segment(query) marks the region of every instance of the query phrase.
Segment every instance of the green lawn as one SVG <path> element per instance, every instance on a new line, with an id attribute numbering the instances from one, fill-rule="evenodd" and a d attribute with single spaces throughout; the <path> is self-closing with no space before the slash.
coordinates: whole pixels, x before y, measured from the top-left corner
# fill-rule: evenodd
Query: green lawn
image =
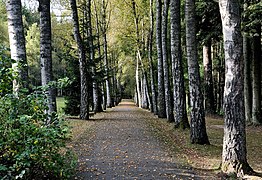
<path id="1" fill-rule="evenodd" d="M 57 111 L 59 114 L 64 113 L 63 109 L 65 106 L 65 101 L 64 97 L 57 97 L 56 99 L 57 107 Z"/>

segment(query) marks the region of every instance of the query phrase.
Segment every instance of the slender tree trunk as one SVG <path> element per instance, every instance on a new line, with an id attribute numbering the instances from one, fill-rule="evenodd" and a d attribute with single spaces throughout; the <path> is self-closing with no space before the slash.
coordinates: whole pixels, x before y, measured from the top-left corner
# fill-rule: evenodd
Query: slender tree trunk
<path id="1" fill-rule="evenodd" d="M 87 73 L 86 56 L 82 38 L 80 34 L 79 27 L 78 13 L 77 11 L 76 0 L 70 0 L 70 5 L 71 5 L 73 21 L 74 31 L 74 37 L 77 44 L 79 57 L 79 61 L 80 77 L 81 90 L 80 115 L 80 119 L 89 119 L 89 115 L 88 92 L 88 82 Z"/>
<path id="2" fill-rule="evenodd" d="M 188 128 L 189 128 L 189 124 L 187 116 L 186 107 L 186 100 L 184 82 L 184 76 L 181 52 L 181 33 L 180 12 L 180 0 L 171 0 L 170 3 L 171 19 L 170 17 L 171 25 L 171 50 L 172 70 L 173 88 L 174 104 L 174 108 L 175 114 L 174 115 L 175 127 Z"/>
<path id="3" fill-rule="evenodd" d="M 253 89 L 252 98 L 252 124 L 256 125 L 260 125 L 262 124 L 261 109 L 261 26 L 258 22 L 258 24 L 256 27 L 257 35 L 254 35 L 253 38 L 252 51 L 253 55 L 252 66 L 252 80 L 253 78 L 252 85 L 252 91 Z"/>
<path id="4" fill-rule="evenodd" d="M 40 21 L 40 49 L 41 69 L 41 76 L 42 86 L 46 86 L 47 85 L 53 80 L 52 63 L 52 56 L 51 35 L 51 26 L 50 5 L 50 0 L 39 0 Z M 50 86 L 47 91 L 48 103 L 48 111 L 49 115 L 52 112 L 56 111 L 56 99 L 55 88 Z"/>
<path id="5" fill-rule="evenodd" d="M 209 144 L 208 137 L 206 131 L 205 118 L 205 114 L 203 104 L 203 97 L 200 86 L 201 85 L 200 80 L 199 66 L 197 58 L 196 30 L 195 9 L 195 0 L 186 0 L 185 8 L 186 8 L 185 14 L 186 20 L 186 38 L 187 56 L 188 68 L 189 80 L 189 84 L 191 108 L 190 112 L 191 122 L 190 135 L 191 143 L 202 144 Z"/>
<path id="6" fill-rule="evenodd" d="M 161 118 L 166 118 L 165 95 L 164 82 L 164 80 L 163 64 L 162 47 L 161 31 L 162 21 L 161 15 L 162 9 L 162 1 L 160 0 L 156 0 L 156 44 L 157 48 L 158 64 L 158 95 L 157 99 L 158 107 L 158 117 Z"/>
<path id="7" fill-rule="evenodd" d="M 153 63 L 152 55 L 153 37 L 154 31 L 153 33 L 154 28 L 154 24 L 153 7 L 153 0 L 150 0 L 150 25 L 149 40 L 148 47 L 149 45 L 148 52 L 149 61 L 150 71 L 150 82 L 151 86 L 152 100 L 152 106 L 151 111 L 153 111 L 156 116 L 157 114 L 157 100 L 155 84 L 154 72 Z"/>
<path id="8" fill-rule="evenodd" d="M 245 33 L 243 37 L 243 47 L 244 65 L 244 93 L 245 115 L 245 119 L 247 123 L 251 123 L 252 111 L 252 98 L 251 79 L 251 62 L 250 55 L 251 57 L 250 39 L 246 33 Z"/>
<path id="9" fill-rule="evenodd" d="M 211 50 L 211 40 L 207 40 L 209 41 L 203 46 L 203 56 L 204 74 L 204 85 L 205 107 L 205 112 L 210 114 L 214 114 L 215 112 L 214 98 L 213 87 L 213 80 L 212 69 Z"/>
<path id="10" fill-rule="evenodd" d="M 226 72 L 225 78 L 224 101 L 224 110 L 225 114 L 224 125 L 224 139 L 223 143 L 222 164 L 222 171 L 226 173 L 235 173 L 238 177 L 242 177 L 245 174 L 252 170 L 249 165 L 246 157 L 247 153 L 246 148 L 245 117 L 244 112 L 244 107 L 243 84 L 244 84 L 243 73 L 242 41 L 240 25 L 240 18 L 239 5 L 237 0 L 220 0 L 219 2 L 221 18 L 222 19 L 223 31 L 224 44 Z"/>
<path id="11" fill-rule="evenodd" d="M 166 115 L 169 122 L 173 122 L 174 121 L 173 106 L 171 99 L 171 93 L 169 79 L 169 65 L 168 61 L 167 44 L 167 32 L 168 18 L 169 0 L 164 0 L 164 6 L 162 12 L 162 27 L 161 31 L 162 35 L 161 34 L 162 40 L 162 49 L 163 65 L 164 83 L 165 97 L 165 101 Z"/>
<path id="12" fill-rule="evenodd" d="M 19 89 L 22 88 L 28 88 L 28 72 L 26 56 L 25 38 L 24 33 L 24 29 L 22 19 L 22 9 L 21 0 L 8 0 L 6 3 L 6 7 L 8 20 L 9 42 L 10 43 L 11 57 L 16 62 L 12 64 L 12 68 L 16 74 L 17 73 L 18 73 L 18 77 L 13 80 L 13 93 L 17 95 L 18 95 Z"/>
<path id="13" fill-rule="evenodd" d="M 139 73 L 139 58 L 137 54 L 136 61 L 137 61 L 136 64 L 136 85 L 137 99 L 137 106 L 141 108 L 141 90 L 140 86 Z"/>
<path id="14" fill-rule="evenodd" d="M 104 41 L 104 62 L 106 77 L 106 93 L 107 101 L 106 101 L 107 103 L 106 104 L 107 108 L 111 108 L 112 107 L 111 92 L 111 87 L 109 77 L 108 63 L 107 50 L 107 39 L 106 34 L 103 35 Z"/>
<path id="15" fill-rule="evenodd" d="M 251 70 L 251 43 L 250 38 L 248 35 L 248 33 L 244 32 L 243 35 L 243 48 L 244 66 L 244 95 L 245 113 L 245 119 L 247 123 L 251 123 L 252 113 L 252 89 Z M 247 9 L 249 2 L 248 0 L 244 0 L 244 11 Z M 243 21 L 244 21 L 249 18 L 244 16 Z"/>

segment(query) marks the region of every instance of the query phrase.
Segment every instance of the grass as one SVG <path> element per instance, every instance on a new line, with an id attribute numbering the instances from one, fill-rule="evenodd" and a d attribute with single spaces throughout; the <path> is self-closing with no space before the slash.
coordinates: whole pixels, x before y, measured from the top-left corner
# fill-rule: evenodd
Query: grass
<path id="1" fill-rule="evenodd" d="M 173 125 L 164 120 L 152 119 L 148 122 L 156 129 L 157 136 L 164 140 L 168 145 L 170 149 L 179 160 L 180 162 L 184 162 L 190 164 L 194 169 L 199 170 L 208 171 L 215 174 L 220 172 L 222 150 L 223 136 L 223 119 L 221 118 L 206 117 L 206 121 L 207 131 L 211 145 L 199 145 L 190 143 L 190 134 L 189 130 L 185 130 L 177 129 L 173 128 Z M 261 139 L 262 127 L 255 127 L 251 126 L 246 128 L 247 140 L 247 155 L 248 161 L 251 167 L 257 172 L 262 172 L 262 156 L 261 151 L 262 143 Z"/>
<path id="2" fill-rule="evenodd" d="M 63 109 L 65 106 L 65 101 L 64 97 L 57 97 L 56 100 L 57 107 L 57 111 L 59 114 L 63 114 L 64 113 Z"/>

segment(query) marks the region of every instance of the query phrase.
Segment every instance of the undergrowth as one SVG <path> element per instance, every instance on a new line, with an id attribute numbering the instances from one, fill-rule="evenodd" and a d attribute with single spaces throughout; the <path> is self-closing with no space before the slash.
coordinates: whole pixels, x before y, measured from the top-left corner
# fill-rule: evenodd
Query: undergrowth
<path id="1" fill-rule="evenodd" d="M 70 129 L 64 120 L 58 117 L 56 113 L 49 115 L 47 113 L 48 108 L 46 95 L 41 91 L 38 90 L 28 95 L 26 94 L 20 93 L 18 97 L 12 94 L 7 94 L 1 97 L 0 98 L 0 175 L 0 179 L 69 179 L 74 173 L 76 165 L 76 157 L 70 150 L 66 149 L 66 142 L 70 136 Z"/>

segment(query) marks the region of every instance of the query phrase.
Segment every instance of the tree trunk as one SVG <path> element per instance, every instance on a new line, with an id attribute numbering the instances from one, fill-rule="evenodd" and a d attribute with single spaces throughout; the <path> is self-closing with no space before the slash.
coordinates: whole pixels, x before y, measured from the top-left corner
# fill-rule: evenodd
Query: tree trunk
<path id="1" fill-rule="evenodd" d="M 91 0 L 87 0 L 86 8 L 87 10 L 87 35 L 89 50 L 90 61 L 92 65 L 91 72 L 92 70 L 92 83 L 93 101 L 93 112 L 95 113 L 99 111 L 99 106 L 101 106 L 99 103 L 99 99 L 98 86 L 96 76 L 96 72 L 95 55 L 93 41 L 92 23 L 91 13 Z"/>
<path id="2" fill-rule="evenodd" d="M 80 76 L 81 90 L 80 115 L 80 119 L 89 119 L 89 107 L 88 98 L 89 100 L 88 93 L 88 83 L 87 72 L 86 57 L 85 50 L 83 44 L 82 38 L 80 34 L 79 27 L 78 15 L 76 3 L 76 0 L 70 0 L 70 5 L 71 5 L 73 21 L 74 31 L 74 37 L 77 44 L 79 57 L 79 62 Z"/>
<path id="3" fill-rule="evenodd" d="M 211 50 L 211 40 L 209 40 L 203 46 L 203 56 L 204 74 L 204 90 L 205 102 L 204 100 L 205 108 L 205 112 L 210 114 L 214 114 L 215 112 L 214 98 L 213 87 L 213 80 L 212 69 Z"/>
<path id="4" fill-rule="evenodd" d="M 224 100 L 224 110 L 225 114 L 224 123 L 224 139 L 223 143 L 222 164 L 222 171 L 226 173 L 235 173 L 238 177 L 242 177 L 245 174 L 252 170 L 247 162 L 246 140 L 245 125 L 244 107 L 243 84 L 244 84 L 243 73 L 242 41 L 240 25 L 240 18 L 239 5 L 237 0 L 220 0 L 219 3 L 223 29 L 224 46 L 225 56 L 225 66 L 226 71 L 225 77 Z"/>
<path id="5" fill-rule="evenodd" d="M 141 108 L 141 90 L 140 86 L 139 73 L 139 58 L 137 53 L 136 62 L 137 60 L 136 65 L 136 85 L 137 99 L 137 106 Z"/>
<path id="6" fill-rule="evenodd" d="M 12 68 L 14 72 L 18 73 L 18 77 L 16 77 L 13 81 L 13 93 L 17 95 L 18 95 L 19 89 L 22 88 L 28 88 L 28 72 L 26 54 L 25 40 L 23 23 L 22 18 L 22 9 L 21 0 L 8 0 L 6 4 L 6 7 L 8 19 L 9 43 L 10 43 L 11 57 L 16 62 L 12 64 Z"/>
<path id="7" fill-rule="evenodd" d="M 95 1 L 94 2 L 95 13 L 96 25 L 97 41 L 98 53 L 98 57 L 100 60 L 99 68 L 101 72 L 104 66 L 103 65 L 101 49 L 100 36 L 100 24 L 98 16 L 98 10 Z M 101 112 L 106 109 L 106 103 L 105 82 L 103 81 L 99 83 L 98 84 L 98 89 L 99 87 L 101 88 L 99 92 L 98 99 L 98 112 Z"/>
<path id="8" fill-rule="evenodd" d="M 252 97 L 251 80 L 251 60 L 250 58 L 251 54 L 251 50 L 250 45 L 251 47 L 250 41 L 250 37 L 245 33 L 244 32 L 243 43 L 243 47 L 244 65 L 244 93 L 245 115 L 245 119 L 247 123 L 251 123 L 252 111 Z"/>
<path id="9" fill-rule="evenodd" d="M 157 99 L 158 107 L 158 117 L 161 118 L 166 118 L 165 97 L 164 80 L 163 64 L 162 47 L 161 32 L 162 20 L 161 16 L 162 8 L 162 1 L 160 0 L 156 0 L 156 44 L 157 48 L 158 64 L 158 95 Z"/>
<path id="10" fill-rule="evenodd" d="M 112 107 L 111 92 L 111 88 L 109 76 L 108 64 L 107 49 L 107 39 L 106 34 L 105 32 L 103 36 L 104 40 L 104 62 L 106 77 L 106 95 L 107 99 L 106 102 L 107 102 L 106 104 L 107 108 L 111 108 Z"/>
<path id="11" fill-rule="evenodd" d="M 153 9 L 153 0 L 150 0 L 150 30 L 149 34 L 148 51 L 149 64 L 150 68 L 150 81 L 152 97 L 152 106 L 151 111 L 153 111 L 156 116 L 157 114 L 157 100 L 155 84 L 154 72 L 153 63 L 152 55 L 153 37 L 154 22 Z"/>
<path id="12" fill-rule="evenodd" d="M 171 24 L 171 51 L 172 71 L 173 87 L 174 105 L 174 109 L 175 113 L 174 115 L 175 127 L 188 128 L 189 128 L 189 126 L 186 109 L 186 100 L 184 84 L 184 76 L 182 59 L 181 52 L 181 33 L 180 12 L 180 0 L 171 0 L 170 2 L 171 20 L 170 18 Z"/>
<path id="13" fill-rule="evenodd" d="M 200 79 L 199 66 L 197 58 L 196 32 L 195 8 L 195 0 L 186 0 L 185 8 L 186 8 L 185 14 L 186 22 L 186 38 L 187 56 L 188 68 L 189 80 L 190 100 L 191 104 L 190 111 L 191 122 L 190 135 L 191 143 L 202 144 L 209 144 L 208 137 L 206 131 L 205 118 L 205 114 L 203 104 L 203 97 L 200 86 Z"/>
<path id="14" fill-rule="evenodd" d="M 162 37 L 161 35 L 162 41 L 162 49 L 163 67 L 164 81 L 165 99 L 165 104 L 167 120 L 170 122 L 174 122 L 173 105 L 171 99 L 171 93 L 169 79 L 169 65 L 168 61 L 167 44 L 167 30 L 168 18 L 169 0 L 164 0 L 164 6 L 162 12 L 162 30 L 161 28 Z"/>
<path id="15" fill-rule="evenodd" d="M 252 85 L 252 91 L 253 89 L 252 98 L 252 124 L 256 125 L 260 125 L 262 124 L 261 109 L 261 26 L 259 23 L 256 27 L 256 29 L 257 35 L 253 35 L 252 50 L 253 55 L 252 66 L 252 80 L 253 78 Z"/>
<path id="16" fill-rule="evenodd" d="M 50 0 L 39 0 L 40 21 L 40 49 L 41 69 L 41 76 L 42 86 L 47 86 L 52 80 L 53 82 L 52 63 L 52 56 L 51 35 L 51 26 L 50 5 Z M 48 111 L 49 115 L 52 112 L 56 111 L 56 99 L 55 88 L 50 86 L 49 86 L 47 91 L 48 103 Z"/>

